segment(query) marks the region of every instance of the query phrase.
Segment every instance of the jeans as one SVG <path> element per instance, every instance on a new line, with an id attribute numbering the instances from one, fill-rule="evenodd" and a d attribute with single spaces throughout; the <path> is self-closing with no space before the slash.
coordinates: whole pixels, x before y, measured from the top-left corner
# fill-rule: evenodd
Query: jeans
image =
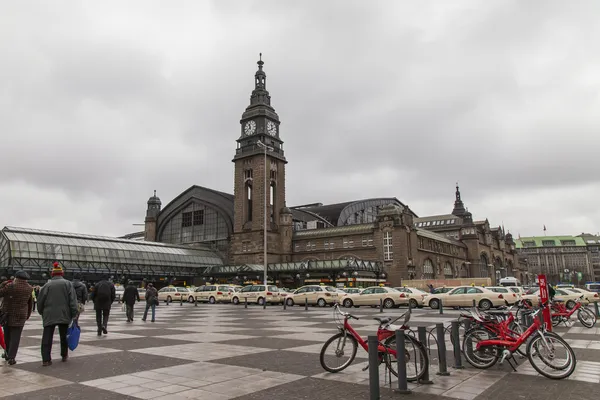
<path id="1" fill-rule="evenodd" d="M 53 342 L 53 338 L 56 326 L 58 326 L 60 339 L 60 343 L 61 349 L 60 353 L 63 358 L 68 356 L 68 351 L 67 334 L 68 324 L 59 324 L 57 325 L 52 325 L 44 327 L 43 331 L 41 351 L 42 355 L 42 361 L 45 362 L 51 361 L 51 351 Z"/>
<path id="2" fill-rule="evenodd" d="M 98 331 L 99 334 L 103 329 L 105 330 L 107 329 L 108 319 L 109 319 L 110 309 L 106 309 L 104 310 L 95 310 L 96 312 L 96 319 Z"/>
<path id="3" fill-rule="evenodd" d="M 8 326 L 4 328 L 5 338 L 6 347 L 7 359 L 15 359 L 17 354 L 18 348 L 20 343 L 21 335 L 24 327 L 10 327 Z"/>
<path id="4" fill-rule="evenodd" d="M 126 314 L 128 321 L 133 321 L 134 317 L 134 304 L 126 304 Z"/>
<path id="5" fill-rule="evenodd" d="M 147 303 L 146 306 L 143 318 L 141 319 L 145 321 L 147 318 L 148 311 L 151 307 L 152 311 L 152 321 L 155 321 L 155 311 L 156 305 L 154 304 Z"/>

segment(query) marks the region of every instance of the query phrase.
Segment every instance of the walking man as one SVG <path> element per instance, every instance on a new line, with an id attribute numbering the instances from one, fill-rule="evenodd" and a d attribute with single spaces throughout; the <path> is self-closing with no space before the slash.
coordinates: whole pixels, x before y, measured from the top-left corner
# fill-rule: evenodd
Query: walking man
<path id="1" fill-rule="evenodd" d="M 4 327 L 6 350 L 6 359 L 9 365 L 17 364 L 15 360 L 19 346 L 22 332 L 26 321 L 30 318 L 32 312 L 33 302 L 32 294 L 34 289 L 27 282 L 29 275 L 24 271 L 17 271 L 14 282 L 0 284 L 0 298 L 4 299 L 2 305 L 2 311 L 8 315 L 6 326 Z"/>
<path id="2" fill-rule="evenodd" d="M 126 306 L 126 310 L 127 322 L 133 322 L 134 316 L 134 305 L 137 299 L 139 303 L 140 299 L 139 293 L 136 287 L 130 279 L 127 286 L 125 289 L 122 297 L 122 301 Z"/>
<path id="3" fill-rule="evenodd" d="M 87 287 L 81 281 L 81 273 L 75 273 L 73 281 L 73 287 L 75 291 L 76 295 L 77 302 L 78 308 L 78 313 L 74 321 L 74 323 L 78 326 L 78 322 L 80 314 L 84 311 L 84 307 L 87 300 L 88 294 Z"/>
<path id="4" fill-rule="evenodd" d="M 159 301 L 158 298 L 158 291 L 154 288 L 152 283 L 148 283 L 147 285 L 145 297 L 146 301 L 146 306 L 144 314 L 142 321 L 146 321 L 148 312 L 151 307 L 152 312 L 152 316 L 151 322 L 155 322 L 155 308 Z"/>
<path id="5" fill-rule="evenodd" d="M 116 291 L 114 285 L 105 278 L 98 282 L 97 282 L 92 290 L 91 297 L 93 301 L 96 314 L 97 330 L 97 335 L 100 336 L 108 333 L 107 328 L 111 307 L 116 297 Z"/>
<path id="6" fill-rule="evenodd" d="M 78 314 L 77 300 L 75 290 L 71 282 L 63 278 L 64 272 L 57 261 L 53 265 L 52 276 L 51 280 L 42 287 L 38 299 L 38 312 L 42 317 L 44 330 L 43 330 L 41 350 L 42 356 L 43 366 L 49 366 L 52 364 L 51 357 L 51 352 L 54 333 L 57 326 L 59 331 L 62 361 L 66 362 L 68 358 L 67 330 L 69 325 Z"/>

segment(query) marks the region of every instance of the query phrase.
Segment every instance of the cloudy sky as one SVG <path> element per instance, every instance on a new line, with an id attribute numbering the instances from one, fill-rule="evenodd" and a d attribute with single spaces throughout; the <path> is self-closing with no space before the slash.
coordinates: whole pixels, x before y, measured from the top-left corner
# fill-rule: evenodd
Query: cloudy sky
<path id="1" fill-rule="evenodd" d="M 193 184 L 232 193 L 233 157 L 240 130 L 238 121 L 249 101 L 258 54 L 262 51 L 273 105 L 282 119 L 281 134 L 289 163 L 287 170 L 287 205 L 315 202 L 328 203 L 382 196 L 395 196 L 421 216 L 449 213 L 453 206 L 455 182 L 459 180 L 464 201 L 476 219 L 488 218 L 493 225 L 503 224 L 514 234 L 541 236 L 544 223 L 550 235 L 600 231 L 600 104 L 599 1 L 574 2 L 501 0 L 377 1 L 322 0 L 300 1 L 60 1 L 4 1 L 0 18 L 0 153 L 3 172 L 0 176 L 0 224 L 86 233 L 120 235 L 141 229 L 148 197 L 156 189 L 164 204 Z"/>

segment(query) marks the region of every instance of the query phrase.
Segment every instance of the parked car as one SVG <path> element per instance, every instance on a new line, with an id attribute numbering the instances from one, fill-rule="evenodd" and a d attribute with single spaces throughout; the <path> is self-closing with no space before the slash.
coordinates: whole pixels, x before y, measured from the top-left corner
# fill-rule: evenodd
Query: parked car
<path id="1" fill-rule="evenodd" d="M 424 303 L 423 300 L 428 293 L 416 288 L 408 287 L 396 287 L 395 289 L 401 292 L 410 294 L 409 304 L 412 308 L 423 307 Z"/>
<path id="2" fill-rule="evenodd" d="M 485 310 L 495 307 L 505 305 L 504 297 L 502 293 L 496 293 L 484 287 L 466 286 L 459 286 L 446 293 L 438 293 L 428 294 L 424 299 L 424 303 L 433 309 L 439 309 L 440 303 L 444 306 L 459 307 L 472 307 L 474 299 L 477 306 Z"/>
<path id="3" fill-rule="evenodd" d="M 238 292 L 233 292 L 231 301 L 235 304 L 238 304 L 247 301 L 250 303 L 254 303 L 262 305 L 266 302 L 267 303 L 276 304 L 281 302 L 281 298 L 277 286 L 273 285 L 249 285 L 244 287 Z"/>
<path id="4" fill-rule="evenodd" d="M 180 301 L 182 300 L 187 301 L 190 294 L 189 290 L 184 287 L 174 287 L 170 286 L 162 288 L 158 292 L 158 300 L 167 302 Z"/>
<path id="5" fill-rule="evenodd" d="M 115 296 L 116 294 L 115 300 L 120 302 L 124 293 L 125 288 L 123 286 L 119 285 L 120 286 L 115 286 Z"/>
<path id="6" fill-rule="evenodd" d="M 400 291 L 394 288 L 388 287 L 375 286 L 364 289 L 361 293 L 355 294 L 349 294 L 343 298 L 342 303 L 345 307 L 374 306 L 379 306 L 382 301 L 383 303 L 383 308 L 393 308 L 402 305 L 409 305 L 409 294 Z"/>
<path id="7" fill-rule="evenodd" d="M 192 302 L 195 300 L 199 302 L 207 302 L 211 304 L 227 302 L 231 302 L 232 296 L 234 292 L 233 287 L 226 285 L 204 285 L 206 286 L 197 287 L 195 291 L 192 295 Z"/>
<path id="8" fill-rule="evenodd" d="M 146 289 L 144 288 L 138 288 L 138 293 L 140 297 L 140 301 L 146 300 L 145 299 Z"/>
<path id="9" fill-rule="evenodd" d="M 520 297 L 517 293 L 517 292 L 512 290 L 516 286 L 491 286 L 486 288 L 496 293 L 501 293 L 508 304 L 509 305 L 511 305 L 516 304 Z"/>
<path id="10" fill-rule="evenodd" d="M 328 305 L 332 305 L 336 303 L 340 297 L 337 289 L 331 286 L 311 285 L 307 285 L 299 288 L 287 297 L 286 302 L 287 306 L 299 305 L 303 305 L 306 303 L 310 305 L 317 305 L 321 307 L 324 307 Z"/>

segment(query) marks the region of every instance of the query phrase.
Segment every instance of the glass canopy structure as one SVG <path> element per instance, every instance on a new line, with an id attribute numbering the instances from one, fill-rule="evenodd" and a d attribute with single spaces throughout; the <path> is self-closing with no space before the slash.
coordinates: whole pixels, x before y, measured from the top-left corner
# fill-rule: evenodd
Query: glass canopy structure
<path id="1" fill-rule="evenodd" d="M 68 273 L 80 272 L 89 275 L 123 275 L 142 278 L 157 277 L 194 277 L 202 274 L 204 269 L 224 264 L 220 256 L 215 252 L 207 249 L 176 246 L 153 242 L 145 242 L 107 237 L 67 233 L 23 228 L 6 227 L 0 231 L 0 274 L 9 274 L 20 269 L 49 275 L 53 262 L 58 261 Z"/>

